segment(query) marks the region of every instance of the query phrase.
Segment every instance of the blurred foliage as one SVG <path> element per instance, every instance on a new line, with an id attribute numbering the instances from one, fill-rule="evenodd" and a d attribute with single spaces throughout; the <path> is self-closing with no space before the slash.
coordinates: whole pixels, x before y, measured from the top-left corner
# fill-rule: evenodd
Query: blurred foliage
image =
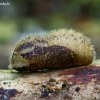
<path id="1" fill-rule="evenodd" d="M 95 30 L 98 30 L 99 33 L 100 29 L 99 31 L 100 21 L 100 0 L 61 0 L 23 0 L 17 1 L 19 0 L 9 0 L 10 4 L 10 6 L 0 6 L 0 41 L 6 41 L 6 40 L 11 38 L 15 33 L 19 33 L 34 32 L 37 30 L 42 28 L 44 30 L 49 30 L 61 28 L 73 28 L 83 32 L 86 31 L 87 33 L 91 34 L 95 32 Z M 92 33 L 90 32 L 91 30 L 92 32 Z M 1 1 L 4 2 L 3 0 Z M 33 26 L 33 30 L 32 28 Z M 84 29 L 85 27 L 85 30 Z"/>
<path id="2" fill-rule="evenodd" d="M 1 21 L 0 19 L 0 42 L 3 42 L 9 39 L 11 39 L 12 35 L 14 35 L 14 34 L 17 30 L 16 25 L 13 20 L 6 20 L 2 19 Z"/>

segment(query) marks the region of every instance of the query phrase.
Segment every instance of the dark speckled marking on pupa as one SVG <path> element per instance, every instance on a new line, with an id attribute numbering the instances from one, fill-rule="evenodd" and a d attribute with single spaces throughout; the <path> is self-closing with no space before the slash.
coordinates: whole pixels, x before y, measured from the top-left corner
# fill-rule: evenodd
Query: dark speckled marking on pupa
<path id="1" fill-rule="evenodd" d="M 26 42 L 22 44 L 15 50 L 19 52 L 21 52 L 19 51 L 29 48 L 31 48 L 35 45 L 31 42 Z"/>
<path id="2" fill-rule="evenodd" d="M 17 47 L 15 50 L 15 51 L 19 52 L 26 49 L 30 48 L 35 47 L 37 43 L 41 44 L 42 43 L 47 43 L 47 41 L 43 40 L 44 39 L 38 40 L 38 39 L 33 41 L 27 42 L 25 42 Z"/>
<path id="3" fill-rule="evenodd" d="M 29 64 L 29 66 L 22 66 L 26 68 L 26 69 L 31 67 L 32 68 L 33 66 L 34 70 L 38 70 L 42 68 L 42 69 L 48 66 L 48 70 L 50 68 L 55 68 L 53 67 L 57 65 L 59 69 L 61 66 L 68 66 L 72 64 L 75 64 L 76 60 L 77 62 L 77 57 L 75 53 L 68 48 L 63 46 L 54 45 L 52 46 L 45 47 L 37 46 L 33 49 L 33 50 L 26 53 L 21 54 L 21 55 L 24 59 L 29 60 L 30 58 L 30 62 L 32 60 L 34 60 L 33 63 Z M 34 67 L 35 65 L 35 69 Z M 18 70 L 20 70 L 19 68 Z"/>
<path id="4" fill-rule="evenodd" d="M 26 59 L 31 59 L 37 55 L 38 56 L 39 55 L 40 56 L 40 55 L 44 55 L 48 53 L 49 55 L 52 55 L 52 58 L 54 58 L 59 60 L 61 58 L 62 59 L 62 56 L 64 56 L 67 55 L 69 59 L 72 61 L 74 61 L 72 60 L 72 56 L 76 56 L 76 55 L 74 55 L 74 53 L 71 50 L 63 46 L 53 45 L 53 46 L 48 46 L 48 47 L 41 47 L 41 46 L 36 46 L 32 51 L 29 51 L 29 52 L 25 53 L 24 54 L 21 54 L 22 57 Z M 71 54 L 71 53 L 73 53 Z M 72 54 L 73 54 L 73 55 Z M 67 58 L 66 58 L 67 59 Z"/>

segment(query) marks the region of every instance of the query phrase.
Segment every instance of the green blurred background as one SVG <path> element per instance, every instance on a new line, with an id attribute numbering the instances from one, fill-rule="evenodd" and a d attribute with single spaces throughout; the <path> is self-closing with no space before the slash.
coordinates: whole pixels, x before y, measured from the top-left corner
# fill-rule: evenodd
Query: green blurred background
<path id="1" fill-rule="evenodd" d="M 100 33 L 100 0 L 18 0 L 0 0 L 0 3 L 4 2 L 8 2 L 11 4 L 9 5 L 0 5 L 0 68 L 7 68 L 7 67 L 9 64 L 9 57 L 17 41 L 22 37 L 28 34 L 43 34 L 41 35 L 48 33 L 50 30 L 62 28 L 66 28 L 70 29 L 71 28 L 83 33 L 90 38 L 91 38 L 92 43 L 95 47 L 97 54 L 97 59 L 99 59 L 100 57 Z"/>

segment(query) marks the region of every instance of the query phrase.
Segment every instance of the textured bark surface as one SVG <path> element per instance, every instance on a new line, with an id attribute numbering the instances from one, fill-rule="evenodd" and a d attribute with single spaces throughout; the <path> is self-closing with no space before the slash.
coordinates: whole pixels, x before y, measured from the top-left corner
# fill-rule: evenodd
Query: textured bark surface
<path id="1" fill-rule="evenodd" d="M 28 73 L 19 73 L 14 71 L 6 70 L 0 70 L 0 100 L 100 100 L 100 60 L 93 62 L 93 64 L 88 66 L 84 66 L 76 68 L 64 69 L 50 71 L 46 72 Z"/>

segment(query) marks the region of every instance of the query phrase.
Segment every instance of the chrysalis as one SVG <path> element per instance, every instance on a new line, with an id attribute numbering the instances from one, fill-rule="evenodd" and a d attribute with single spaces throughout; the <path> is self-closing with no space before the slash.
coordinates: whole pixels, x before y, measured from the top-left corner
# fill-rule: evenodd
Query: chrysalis
<path id="1" fill-rule="evenodd" d="M 92 62 L 95 57 L 95 51 L 92 45 L 91 44 L 90 39 L 85 36 L 81 33 L 74 31 L 76 30 L 69 29 L 71 30 L 63 29 L 57 29 L 59 30 L 55 30 L 44 36 L 30 36 L 25 38 L 18 43 L 15 48 L 11 57 L 10 62 L 10 67 L 18 71 L 34 71 L 46 69 L 57 69 L 62 68 L 75 67 L 87 65 L 92 63 Z"/>

